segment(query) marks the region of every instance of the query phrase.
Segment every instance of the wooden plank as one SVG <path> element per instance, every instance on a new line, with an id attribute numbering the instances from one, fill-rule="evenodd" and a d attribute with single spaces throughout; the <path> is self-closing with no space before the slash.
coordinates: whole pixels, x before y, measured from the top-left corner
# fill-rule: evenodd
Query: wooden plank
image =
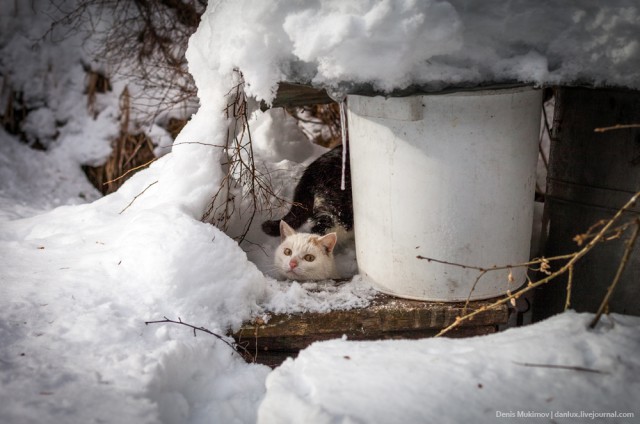
<path id="1" fill-rule="evenodd" d="M 345 335 L 351 340 L 417 339 L 434 336 L 443 328 L 453 323 L 456 318 L 464 314 L 464 303 L 423 302 L 396 298 L 385 295 L 378 295 L 369 307 L 344 311 L 330 311 L 325 313 L 273 314 L 266 323 L 261 320 L 246 324 L 232 336 L 250 352 L 257 352 L 258 362 L 270 364 L 275 361 L 294 355 L 300 350 L 317 341 L 339 338 Z M 496 331 L 498 325 L 505 324 L 508 318 L 508 308 L 503 305 L 496 309 L 488 310 L 480 314 L 472 321 L 467 321 L 446 336 L 453 337 L 465 337 L 492 333 Z M 474 301 L 469 304 L 467 311 L 473 311 L 490 304 L 490 301 Z"/>
<path id="2" fill-rule="evenodd" d="M 305 83 L 296 83 L 284 81 L 279 83 L 276 96 L 271 107 L 287 107 L 306 106 L 316 104 L 327 104 L 335 101 L 330 97 L 325 89 L 317 88 Z M 490 84 L 462 87 L 449 87 L 435 92 L 427 87 L 422 87 L 413 85 L 401 90 L 395 90 L 389 93 L 377 90 L 369 84 L 360 84 L 350 88 L 349 93 L 368 96 L 381 96 L 402 97 L 419 94 L 443 94 L 461 91 L 468 91 L 511 88 L 514 87 L 521 87 L 529 84 L 515 83 L 505 83 L 501 84 Z M 264 102 L 260 105 L 262 110 L 268 109 L 268 107 Z"/>
<path id="3" fill-rule="evenodd" d="M 334 339 L 346 336 L 348 340 L 385 340 L 418 339 L 426 338 L 435 336 L 439 331 L 439 329 L 427 329 L 423 330 L 415 330 L 393 331 L 378 334 L 374 338 L 370 334 L 354 332 L 350 333 L 339 332 L 318 334 L 308 334 L 296 336 L 262 336 L 258 333 L 258 337 L 248 332 L 239 332 L 235 335 L 237 342 L 242 344 L 249 352 L 260 351 L 264 352 L 271 351 L 285 351 L 290 352 L 300 350 L 305 348 L 314 342 Z M 474 326 L 460 327 L 447 334 L 447 337 L 467 337 L 494 333 L 496 330 L 496 325 L 484 325 L 482 326 Z"/>
<path id="4" fill-rule="evenodd" d="M 334 333 L 336 334 L 326 334 L 317 339 L 313 336 L 291 337 L 284 337 L 279 340 L 276 338 L 255 338 L 247 334 L 237 339 L 238 343 L 245 347 L 253 357 L 253 361 L 267 366 L 274 367 L 278 366 L 288 358 L 296 358 L 301 350 L 308 347 L 312 342 L 341 338 L 342 334 Z M 453 330 L 446 337 L 455 338 L 470 337 L 495 333 L 497 329 L 492 324 L 487 326 L 467 327 L 461 327 Z M 378 340 L 420 339 L 432 337 L 438 332 L 435 330 L 428 330 L 424 331 L 403 332 L 395 333 L 387 333 L 384 338 Z M 348 340 L 369 340 L 363 337 L 348 337 Z"/>
<path id="5" fill-rule="evenodd" d="M 273 102 L 272 107 L 285 107 L 306 106 L 316 104 L 328 104 L 334 102 L 334 100 L 330 98 L 325 89 L 320 89 L 307 85 L 299 84 L 295 83 L 281 82 L 278 86 L 276 97 Z M 261 107 L 264 111 L 267 107 L 264 103 Z"/>
<path id="6" fill-rule="evenodd" d="M 441 329 L 453 323 L 456 317 L 461 316 L 464 311 L 464 303 L 424 302 L 395 298 L 380 294 L 369 307 L 344 311 L 338 310 L 325 313 L 313 313 L 272 315 L 266 323 L 247 323 L 241 328 L 243 333 L 258 333 L 259 337 L 282 336 L 298 336 L 310 334 L 339 333 L 352 334 L 364 334 L 374 337 L 386 332 L 412 330 Z M 464 326 L 497 325 L 507 322 L 508 314 L 506 306 L 479 314 L 473 321 L 463 323 Z M 491 303 L 486 301 L 470 302 L 468 311 L 476 310 Z"/>

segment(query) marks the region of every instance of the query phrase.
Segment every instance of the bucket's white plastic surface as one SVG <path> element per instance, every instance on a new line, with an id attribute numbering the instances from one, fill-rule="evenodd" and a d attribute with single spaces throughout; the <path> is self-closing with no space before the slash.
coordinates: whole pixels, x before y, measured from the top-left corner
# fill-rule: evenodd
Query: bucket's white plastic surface
<path id="1" fill-rule="evenodd" d="M 356 246 L 359 272 L 369 277 L 380 291 L 405 298 L 438 301 L 455 301 L 495 297 L 520 286 L 525 280 L 525 268 L 512 268 L 512 280 L 508 270 L 486 272 L 474 287 L 479 271 L 417 258 L 420 256 L 448 262 L 485 268 L 526 262 L 529 258 L 542 94 L 540 90 L 521 88 L 390 98 L 350 95 L 347 102 Z"/>

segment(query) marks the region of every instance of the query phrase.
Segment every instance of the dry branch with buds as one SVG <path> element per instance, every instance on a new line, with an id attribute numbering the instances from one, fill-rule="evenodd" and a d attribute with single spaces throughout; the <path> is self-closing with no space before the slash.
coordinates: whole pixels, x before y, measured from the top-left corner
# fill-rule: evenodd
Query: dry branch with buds
<path id="1" fill-rule="evenodd" d="M 226 153 L 225 161 L 222 165 L 226 172 L 218 189 L 211 199 L 202 217 L 202 221 L 210 221 L 223 230 L 227 230 L 230 222 L 234 214 L 241 218 L 243 214 L 248 213 L 242 232 L 235 239 L 240 243 L 244 240 L 258 211 L 268 210 L 283 205 L 286 201 L 274 191 L 268 171 L 259 169 L 255 159 L 253 148 L 253 142 L 249 122 L 248 102 L 244 89 L 244 81 L 242 75 L 238 70 L 237 74 L 239 81 L 227 94 L 228 100 L 225 112 L 230 122 L 225 145 L 221 146 Z"/>
<path id="2" fill-rule="evenodd" d="M 474 283 L 469 296 L 470 297 L 480 277 L 488 272 L 503 269 L 538 266 L 535 270 L 540 271 L 547 275 L 546 277 L 534 282 L 529 280 L 527 285 L 515 293 L 509 292 L 505 297 L 485 306 L 456 318 L 454 322 L 440 331 L 436 336 L 444 335 L 464 322 L 472 319 L 477 315 L 504 304 L 514 301 L 525 293 L 550 282 L 560 276 L 568 273 L 567 297 L 566 308 L 570 307 L 570 292 L 574 265 L 599 243 L 621 237 L 628 228 L 633 227 L 634 231 L 626 243 L 625 250 L 616 274 L 606 294 L 601 303 L 599 310 L 590 326 L 595 327 L 610 298 L 611 294 L 617 285 L 621 275 L 627 264 L 640 232 L 640 218 L 636 217 L 630 221 L 614 227 L 624 213 L 634 206 L 640 197 L 639 191 L 627 201 L 610 220 L 598 222 L 584 234 L 577 236 L 576 240 L 583 243 L 588 240 L 582 249 L 570 254 L 547 258 L 539 258 L 525 263 L 502 266 L 497 266 L 485 268 L 454 263 L 421 256 L 416 258 L 459 267 L 478 270 L 480 274 Z M 568 261 L 557 270 L 552 272 L 549 264 L 559 260 Z"/>
<path id="3" fill-rule="evenodd" d="M 598 133 L 605 132 L 613 130 L 626 129 L 640 128 L 640 124 L 615 124 L 617 125 L 607 127 L 603 127 L 595 128 L 594 131 Z"/>
<path id="4" fill-rule="evenodd" d="M 165 316 L 163 320 L 146 321 L 144 325 L 155 324 L 162 324 L 167 323 L 183 325 L 192 329 L 195 338 L 197 335 L 197 330 L 213 336 L 231 348 L 236 353 L 249 362 L 254 362 L 254 358 L 251 354 L 245 347 L 234 342 L 230 342 L 228 337 L 225 337 L 214 332 L 202 326 L 198 327 L 187 323 L 178 318 L 178 321 L 172 320 Z"/>
<path id="5" fill-rule="evenodd" d="M 189 38 L 196 31 L 207 2 L 202 0 L 78 0 L 71 9 L 64 9 L 67 5 L 61 2 L 52 2 L 59 10 L 61 18 L 53 22 L 45 37 L 52 36 L 57 27 L 71 28 L 69 32 L 78 31 L 85 31 L 99 37 L 100 42 L 94 56 L 100 58 L 109 64 L 112 76 L 117 75 L 139 86 L 141 95 L 135 99 L 145 106 L 138 109 L 139 115 L 148 114 L 147 119 L 151 121 L 162 112 L 180 107 L 187 109 L 197 107 L 196 87 L 188 71 L 185 56 Z M 149 105 L 155 106 L 155 111 L 149 111 Z"/>

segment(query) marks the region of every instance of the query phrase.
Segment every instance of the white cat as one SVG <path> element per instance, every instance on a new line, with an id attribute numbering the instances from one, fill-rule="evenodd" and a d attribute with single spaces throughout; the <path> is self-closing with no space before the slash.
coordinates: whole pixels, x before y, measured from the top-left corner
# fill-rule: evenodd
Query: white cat
<path id="1" fill-rule="evenodd" d="M 307 233 L 299 233 L 281 219 L 280 226 L 281 243 L 275 251 L 274 264 L 279 274 L 286 279 L 301 281 L 306 280 L 319 280 L 339 278 L 334 259 L 333 251 L 337 241 L 337 233 L 330 233 L 323 236 Z"/>

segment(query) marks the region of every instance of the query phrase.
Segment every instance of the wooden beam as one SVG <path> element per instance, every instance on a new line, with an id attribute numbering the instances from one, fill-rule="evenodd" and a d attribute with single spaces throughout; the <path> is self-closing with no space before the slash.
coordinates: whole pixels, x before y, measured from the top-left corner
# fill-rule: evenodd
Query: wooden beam
<path id="1" fill-rule="evenodd" d="M 289 107 L 306 106 L 316 104 L 327 104 L 335 102 L 328 94 L 326 90 L 314 87 L 309 84 L 286 82 L 284 81 L 279 83 L 276 96 L 271 107 Z M 375 96 L 402 97 L 419 94 L 443 94 L 461 91 L 470 91 L 496 89 L 502 89 L 516 87 L 520 87 L 528 84 L 517 83 L 513 82 L 506 82 L 501 84 L 496 84 L 490 83 L 483 85 L 479 85 L 464 87 L 448 87 L 435 92 L 427 87 L 417 86 L 413 85 L 401 90 L 395 90 L 391 92 L 381 92 L 369 84 L 363 84 L 355 85 L 347 91 L 351 94 L 355 94 L 367 96 Z M 263 101 L 260 109 L 265 110 L 269 108 Z"/>
<path id="2" fill-rule="evenodd" d="M 417 339 L 433 336 L 464 313 L 464 303 L 425 302 L 401 299 L 381 294 L 375 298 L 369 307 L 344 311 L 339 310 L 322 313 L 276 314 L 270 316 L 267 323 L 259 320 L 245 324 L 233 337 L 252 353 L 257 354 L 257 361 L 274 367 L 287 357 L 296 355 L 298 351 L 317 341 L 339 338 L 345 335 L 350 340 Z M 460 327 L 448 335 L 452 337 L 461 337 L 488 334 L 496 331 L 498 326 L 506 323 L 508 318 L 508 308 L 503 305 L 498 308 L 481 313 L 472 321 L 463 323 Z M 489 301 L 475 301 L 470 303 L 467 311 L 472 311 L 489 304 Z"/>
<path id="3" fill-rule="evenodd" d="M 316 104 L 327 104 L 335 102 L 327 93 L 325 89 L 320 89 L 307 85 L 284 82 L 279 83 L 276 97 L 273 102 L 272 107 L 285 107 L 306 106 Z M 261 105 L 263 110 L 267 109 L 266 103 Z"/>

